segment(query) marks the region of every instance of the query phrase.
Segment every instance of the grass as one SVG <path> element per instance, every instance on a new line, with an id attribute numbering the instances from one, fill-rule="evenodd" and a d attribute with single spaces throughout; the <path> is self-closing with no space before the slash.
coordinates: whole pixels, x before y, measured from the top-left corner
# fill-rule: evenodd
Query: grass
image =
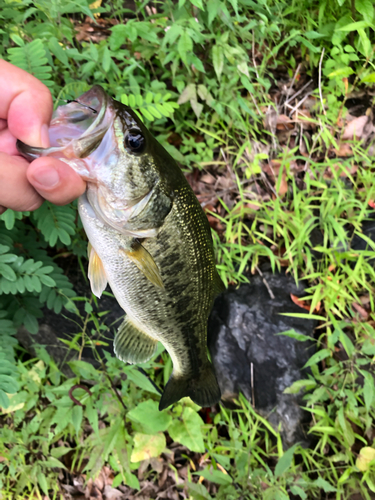
<path id="1" fill-rule="evenodd" d="M 355 494 L 370 500 L 375 492 L 374 399 L 374 243 L 362 233 L 363 223 L 373 215 L 375 201 L 372 116 L 374 82 L 374 7 L 369 0 L 312 1 L 252 0 L 137 2 L 130 11 L 120 2 L 53 2 L 31 5 L 26 1 L 0 3 L 1 34 L 0 56 L 29 71 L 48 85 L 56 100 L 76 97 L 97 82 L 113 96 L 133 106 L 162 144 L 179 161 L 208 216 L 212 228 L 219 273 L 227 285 L 236 286 L 251 279 L 265 261 L 276 271 L 282 270 L 308 283 L 300 317 L 316 316 L 320 321 L 315 336 L 317 350 L 308 363 L 312 371 L 308 378 L 294 383 L 287 391 L 303 391 L 305 408 L 310 413 L 312 446 L 283 449 L 280 434 L 240 395 L 235 411 L 221 406 L 207 412 L 186 401 L 161 413 L 157 412 L 158 389 L 168 380 L 172 365 L 162 351 L 143 367 L 148 376 L 108 355 L 101 361 L 90 335 L 101 331 L 105 343 L 107 328 L 92 298 L 76 297 L 55 256 L 77 259 L 85 269 L 85 239 L 74 205 L 57 209 L 49 204 L 32 215 L 8 212 L 0 217 L 0 249 L 17 280 L 15 285 L 0 272 L 0 359 L 0 395 L 1 399 L 0 462 L 0 498 L 67 498 L 68 493 L 103 491 L 105 481 L 131 499 L 140 491 L 154 499 L 160 493 L 194 499 L 266 499 L 350 498 Z M 43 348 L 33 360 L 18 347 L 13 333 L 22 324 L 35 333 L 42 307 L 76 313 L 77 334 L 66 346 L 82 354 L 83 345 L 91 346 L 101 366 L 98 370 L 81 360 L 70 363 L 75 376 L 67 379 Z M 35 264 L 44 270 L 41 294 L 31 286 L 22 292 L 25 276 Z M 368 116 L 366 127 L 349 132 L 350 120 Z M 353 237 L 363 238 L 367 250 L 352 249 Z M 28 263 L 22 276 L 15 266 L 21 256 Z"/>

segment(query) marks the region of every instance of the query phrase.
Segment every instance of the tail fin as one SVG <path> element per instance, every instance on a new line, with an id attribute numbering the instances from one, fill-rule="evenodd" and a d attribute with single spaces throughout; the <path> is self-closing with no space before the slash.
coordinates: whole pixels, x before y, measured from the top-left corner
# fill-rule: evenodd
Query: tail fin
<path id="1" fill-rule="evenodd" d="M 193 402 L 203 407 L 208 407 L 218 402 L 221 397 L 221 392 L 211 364 L 208 364 L 203 370 L 199 372 L 198 377 L 194 378 L 179 377 L 172 374 L 164 389 L 159 405 L 159 410 L 161 411 L 182 398 L 187 396 L 191 398 Z"/>

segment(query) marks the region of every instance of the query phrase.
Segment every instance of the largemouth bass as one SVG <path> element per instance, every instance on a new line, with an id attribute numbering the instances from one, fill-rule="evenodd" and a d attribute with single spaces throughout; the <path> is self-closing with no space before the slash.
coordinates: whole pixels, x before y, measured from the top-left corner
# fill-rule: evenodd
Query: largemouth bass
<path id="1" fill-rule="evenodd" d="M 162 343 L 173 361 L 173 372 L 164 389 L 159 406 L 160 411 L 187 395 L 200 406 L 210 406 L 220 400 L 220 390 L 211 364 L 207 356 L 207 321 L 215 296 L 225 288 L 216 270 L 209 223 L 197 199 L 176 162 L 156 140 L 130 108 L 114 100 L 99 86 L 95 86 L 75 101 L 56 109 L 50 127 L 51 147 L 46 149 L 30 147 L 18 141 L 17 146 L 20 153 L 30 161 L 41 156 L 53 156 L 65 162 L 87 181 L 87 192 L 79 198 L 79 213 L 89 241 L 89 277 L 93 293 L 100 297 L 108 282 L 126 316 L 115 337 L 114 348 L 117 357 L 127 363 L 143 363 L 154 354 L 158 340 Z"/>

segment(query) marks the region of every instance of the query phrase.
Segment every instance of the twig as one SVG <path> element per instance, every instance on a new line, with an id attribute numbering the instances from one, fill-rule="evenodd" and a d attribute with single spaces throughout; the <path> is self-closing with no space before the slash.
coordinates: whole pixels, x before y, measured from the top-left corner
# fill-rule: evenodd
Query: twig
<path id="1" fill-rule="evenodd" d="M 102 368 L 103 372 L 109 381 L 110 383 L 111 388 L 117 398 L 124 409 L 125 410 L 125 414 L 126 416 L 127 408 L 123 401 L 114 384 L 109 374 L 108 374 L 106 366 L 101 358 L 100 357 L 100 361 Z"/>
<path id="2" fill-rule="evenodd" d="M 285 112 L 285 107 L 287 101 L 288 103 L 288 97 L 289 99 L 290 92 L 293 87 L 296 77 L 299 72 L 299 71 L 301 64 L 299 63 L 295 72 L 293 76 L 292 82 L 288 88 L 285 100 L 284 106 L 284 110 Z"/>
<path id="3" fill-rule="evenodd" d="M 255 43 L 254 34 L 254 30 L 252 30 L 252 55 L 253 63 L 257 78 L 259 81 L 259 75 L 257 69 L 257 65 L 255 59 Z"/>
<path id="4" fill-rule="evenodd" d="M 259 274 L 262 278 L 262 280 L 267 289 L 271 299 L 275 299 L 275 297 L 271 289 L 262 272 L 259 268 L 258 266 L 255 266 L 256 269 Z"/>
<path id="5" fill-rule="evenodd" d="M 290 116 L 297 110 L 310 95 L 310 93 L 307 93 L 304 98 L 300 101 L 299 101 L 297 105 L 293 107 L 288 104 L 286 104 L 284 105 L 292 109 L 291 110 L 289 113 Z"/>
<path id="6" fill-rule="evenodd" d="M 313 81 L 312 78 L 311 80 L 307 82 L 304 86 L 291 97 L 287 100 L 285 104 L 288 104 L 290 102 L 303 92 Z"/>
<path id="7" fill-rule="evenodd" d="M 262 116 L 263 114 L 260 110 L 258 106 L 254 97 L 250 91 L 249 93 L 250 95 L 256 108 L 259 115 Z"/>
<path id="8" fill-rule="evenodd" d="M 250 366 L 251 383 L 252 399 L 252 405 L 255 410 L 255 398 L 254 383 L 253 364 L 251 361 Z"/>
<path id="9" fill-rule="evenodd" d="M 322 109 L 325 116 L 326 114 L 326 112 L 324 106 L 322 94 L 321 83 L 322 65 L 323 58 L 325 50 L 325 48 L 323 48 L 319 63 L 319 93 Z"/>
<path id="10" fill-rule="evenodd" d="M 106 370 L 104 372 L 110 383 L 111 387 L 113 391 L 123 408 L 124 408 L 125 412 L 127 412 L 127 408 L 124 403 L 113 382 Z"/>

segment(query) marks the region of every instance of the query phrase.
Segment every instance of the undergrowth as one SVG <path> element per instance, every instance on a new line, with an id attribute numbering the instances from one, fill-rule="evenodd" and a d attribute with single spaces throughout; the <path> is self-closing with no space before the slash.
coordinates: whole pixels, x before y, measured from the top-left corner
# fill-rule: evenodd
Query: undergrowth
<path id="1" fill-rule="evenodd" d="M 369 500 L 375 492 L 374 397 L 374 242 L 361 231 L 375 208 L 373 131 L 348 134 L 350 110 L 364 100 L 368 131 L 372 122 L 374 82 L 374 6 L 370 0 L 257 0 L 188 0 L 134 3 L 134 10 L 120 2 L 0 0 L 0 56 L 36 76 L 49 87 L 58 105 L 81 94 L 97 83 L 115 98 L 132 107 L 184 170 L 210 220 L 220 275 L 227 286 L 248 281 L 267 261 L 275 272 L 282 270 L 307 283 L 300 316 L 320 320 L 315 339 L 317 350 L 308 363 L 312 375 L 291 385 L 287 392 L 305 391 L 305 407 L 311 416 L 312 446 L 284 449 L 280 435 L 240 394 L 236 411 L 218 407 L 208 415 L 186 400 L 161 413 L 157 411 L 158 389 L 167 382 L 172 363 L 161 351 L 139 371 L 108 355 L 94 367 L 80 359 L 84 342 L 97 352 L 89 331 L 105 331 L 91 299 L 77 297 L 57 257 L 74 256 L 84 268 L 87 242 L 74 204 L 59 208 L 47 202 L 32 214 L 7 211 L 0 217 L 0 404 L 2 408 L 0 438 L 0 498 L 64 498 L 60 483 L 68 473 L 95 478 L 106 464 L 115 473 L 111 487 L 126 485 L 130 491 L 139 491 L 138 470 L 146 464 L 148 478 L 157 481 L 157 461 L 175 442 L 183 445 L 187 467 L 186 481 L 175 489 L 194 499 L 223 498 L 227 499 L 349 498 L 356 493 Z M 22 324 L 33 334 L 46 307 L 58 314 L 76 313 L 79 332 L 67 347 L 79 352 L 79 359 L 69 363 L 74 376 L 67 378 L 42 347 L 36 360 L 24 355 L 14 335 Z M 364 242 L 364 251 L 351 248 L 355 236 Z M 86 317 L 81 316 L 76 306 L 78 299 L 85 303 Z M 168 468 L 178 474 L 171 457 Z"/>

